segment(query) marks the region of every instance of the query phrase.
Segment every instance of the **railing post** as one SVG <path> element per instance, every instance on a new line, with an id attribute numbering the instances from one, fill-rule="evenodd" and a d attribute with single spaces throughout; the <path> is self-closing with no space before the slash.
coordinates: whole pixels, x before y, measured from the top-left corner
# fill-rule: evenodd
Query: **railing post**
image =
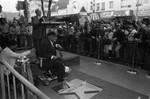
<path id="1" fill-rule="evenodd" d="M 14 99 L 17 99 L 16 88 L 16 83 L 15 76 L 13 76 L 13 80 L 14 92 Z"/>
<path id="2" fill-rule="evenodd" d="M 8 99 L 12 99 L 11 98 L 10 86 L 9 75 L 10 74 L 6 74 L 7 78 L 7 85 L 8 95 Z"/>
<path id="3" fill-rule="evenodd" d="M 4 68 L 2 63 L 0 61 L 0 71 L 1 79 L 0 77 L 1 82 L 1 86 L 2 94 L 2 99 L 6 99 L 6 92 L 5 94 L 6 90 L 5 87 L 4 74 Z"/>
<path id="4" fill-rule="evenodd" d="M 49 97 L 45 94 L 42 92 L 31 83 L 25 78 L 21 76 L 23 75 L 21 75 L 10 65 L 5 61 L 4 60 L 2 61 L 5 67 L 9 69 L 7 70 L 10 70 L 13 75 L 17 78 L 18 78 L 18 79 L 22 84 L 21 88 L 22 87 L 22 93 L 24 93 L 24 94 L 21 95 L 23 95 L 22 99 L 25 99 L 25 96 L 24 95 L 26 94 L 23 92 L 24 91 L 24 87 L 31 91 L 32 93 L 41 99 L 50 99 L 50 97 Z M 3 95 L 4 98 L 1 99 L 6 99 Z M 4 90 L 3 93 L 5 92 Z M 4 89 L 3 87 L 2 89 Z"/>

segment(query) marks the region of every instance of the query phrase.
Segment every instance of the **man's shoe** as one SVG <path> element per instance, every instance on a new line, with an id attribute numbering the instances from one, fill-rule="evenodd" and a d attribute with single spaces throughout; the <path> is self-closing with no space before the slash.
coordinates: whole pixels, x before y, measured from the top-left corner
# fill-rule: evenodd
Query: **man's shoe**
<path id="1" fill-rule="evenodd" d="M 67 66 L 65 66 L 65 73 L 68 74 L 71 72 L 71 68 L 70 68 Z"/>
<path id="2" fill-rule="evenodd" d="M 146 78 L 150 79 L 150 75 L 146 75 Z"/>
<path id="3" fill-rule="evenodd" d="M 64 77 L 63 79 L 59 79 L 58 82 L 64 82 L 68 81 L 68 78 Z"/>

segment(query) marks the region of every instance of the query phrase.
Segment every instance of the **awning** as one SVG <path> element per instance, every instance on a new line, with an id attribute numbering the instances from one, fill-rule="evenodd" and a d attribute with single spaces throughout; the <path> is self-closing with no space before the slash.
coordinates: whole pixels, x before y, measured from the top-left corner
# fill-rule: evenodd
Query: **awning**
<path id="1" fill-rule="evenodd" d="M 91 20 L 95 21 L 100 19 L 99 15 L 96 13 L 92 13 L 90 14 Z"/>
<path id="2" fill-rule="evenodd" d="M 133 15 L 133 11 L 131 10 L 122 10 L 118 11 L 114 11 L 113 13 L 113 16 L 117 17 L 126 16 L 132 16 Z"/>

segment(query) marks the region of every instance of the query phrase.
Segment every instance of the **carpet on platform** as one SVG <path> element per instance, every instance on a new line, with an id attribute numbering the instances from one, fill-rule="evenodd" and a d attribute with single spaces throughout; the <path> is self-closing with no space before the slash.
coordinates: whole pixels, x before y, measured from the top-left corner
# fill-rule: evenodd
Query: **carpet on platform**
<path id="1" fill-rule="evenodd" d="M 131 90 L 117 85 L 103 80 L 86 74 L 75 70 L 72 70 L 72 71 L 68 76 L 69 81 L 74 79 L 77 78 L 92 84 L 99 87 L 103 89 L 102 92 L 99 93 L 93 97 L 91 98 L 94 99 L 137 99 L 139 98 L 137 97 L 142 97 L 138 99 L 149 99 L 147 98 L 149 97 L 145 95 Z M 54 82 L 51 82 L 49 86 L 44 86 L 42 83 L 39 87 L 39 89 L 49 96 L 52 99 L 64 99 L 64 97 L 60 95 L 53 90 L 52 91 L 52 87 L 56 86 L 59 83 L 56 81 L 52 81 Z"/>

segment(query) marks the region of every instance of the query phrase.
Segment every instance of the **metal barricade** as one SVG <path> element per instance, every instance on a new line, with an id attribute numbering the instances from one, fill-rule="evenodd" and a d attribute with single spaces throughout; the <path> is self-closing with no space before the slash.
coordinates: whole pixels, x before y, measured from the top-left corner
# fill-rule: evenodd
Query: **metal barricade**
<path id="1" fill-rule="evenodd" d="M 29 64 L 28 58 L 24 57 L 23 57 L 19 59 L 18 62 L 20 64 L 21 68 L 21 74 L 9 65 L 6 61 L 2 61 L 0 64 L 0 71 L 1 75 L 0 78 L 1 76 L 0 82 L 1 80 L 1 91 L 0 95 L 2 95 L 2 99 L 38 99 L 36 98 L 45 99 L 51 99 L 46 95 L 33 85 L 33 81 L 32 74 L 30 67 L 30 62 Z M 10 74 L 5 74 L 5 70 L 6 70 L 5 68 L 10 71 Z M 18 83 L 21 84 L 21 87 L 18 88 Z M 12 80 L 10 80 L 10 75 L 12 75 Z M 22 91 L 20 92 L 22 93 L 17 93 L 19 92 Z M 20 91 L 18 91 L 19 89 Z"/>

